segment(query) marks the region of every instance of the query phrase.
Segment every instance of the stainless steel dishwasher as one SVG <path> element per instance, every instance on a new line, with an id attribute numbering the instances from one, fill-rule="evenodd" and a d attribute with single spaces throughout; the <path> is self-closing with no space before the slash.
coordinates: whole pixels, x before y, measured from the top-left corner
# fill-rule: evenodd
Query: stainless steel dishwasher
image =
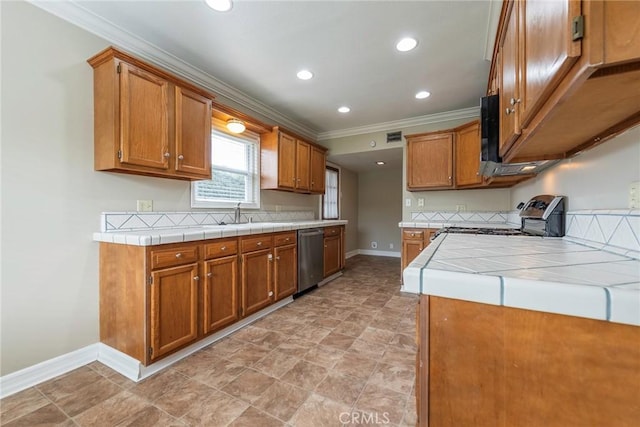
<path id="1" fill-rule="evenodd" d="M 324 234 L 324 230 L 320 228 L 318 229 L 308 229 L 298 230 L 297 239 L 298 237 L 298 292 L 303 291 L 317 284 L 323 279 L 324 265 L 324 245 L 323 240 Z"/>

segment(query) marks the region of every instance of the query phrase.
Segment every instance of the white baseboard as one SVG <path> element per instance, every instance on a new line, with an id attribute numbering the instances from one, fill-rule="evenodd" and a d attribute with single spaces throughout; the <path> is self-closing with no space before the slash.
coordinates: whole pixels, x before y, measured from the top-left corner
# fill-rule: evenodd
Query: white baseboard
<path id="1" fill-rule="evenodd" d="M 386 251 L 373 250 L 367 249 L 358 249 L 358 254 L 365 255 L 379 256 L 390 257 L 400 258 L 401 256 L 400 252 Z"/>
<path id="2" fill-rule="evenodd" d="M 0 398 L 4 398 L 8 396 L 73 370 L 97 360 L 99 349 L 99 344 L 93 344 L 71 352 L 42 362 L 4 376 L 0 377 Z"/>
<path id="3" fill-rule="evenodd" d="M 401 258 L 401 252 L 385 251 L 374 250 L 364 249 L 356 249 L 345 254 L 345 258 L 347 259 L 357 255 L 366 255 L 379 256 L 390 257 Z"/>
<path id="4" fill-rule="evenodd" d="M 137 360 L 103 343 L 96 343 L 60 356 L 50 359 L 7 375 L 0 377 L 0 398 L 6 397 L 83 366 L 97 360 L 128 378 L 137 382 L 154 374 L 170 365 L 215 342 L 243 327 L 292 302 L 294 298 L 288 297 L 200 341 L 149 366 L 145 367 Z"/>

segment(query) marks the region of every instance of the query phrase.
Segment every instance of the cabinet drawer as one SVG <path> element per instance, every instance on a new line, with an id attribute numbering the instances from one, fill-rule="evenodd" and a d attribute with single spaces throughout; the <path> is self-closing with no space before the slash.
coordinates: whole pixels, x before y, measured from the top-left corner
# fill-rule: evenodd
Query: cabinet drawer
<path id="1" fill-rule="evenodd" d="M 227 239 L 223 240 L 217 240 L 213 242 L 204 245 L 204 255 L 205 259 L 219 258 L 220 257 L 237 254 L 238 248 L 238 243 L 237 239 Z"/>
<path id="2" fill-rule="evenodd" d="M 420 241 L 424 240 L 425 231 L 423 230 L 403 230 L 402 239 L 405 240 L 420 240 Z"/>
<path id="3" fill-rule="evenodd" d="M 333 227 L 325 227 L 324 232 L 324 236 L 327 237 L 338 235 L 340 234 L 340 228 L 339 226 L 335 226 Z"/>
<path id="4" fill-rule="evenodd" d="M 294 244 L 296 243 L 296 232 L 292 232 L 290 233 L 285 233 L 274 236 L 274 246 L 281 246 L 285 245 Z"/>
<path id="5" fill-rule="evenodd" d="M 175 247 L 168 249 L 153 249 L 151 252 L 151 269 L 155 269 L 197 262 L 199 257 L 199 245 L 190 245 L 186 246 Z"/>
<path id="6" fill-rule="evenodd" d="M 271 235 L 261 235 L 257 236 L 253 236 L 245 237 L 241 239 L 241 252 L 249 252 L 257 250 L 266 249 L 271 247 L 273 243 L 273 239 Z"/>

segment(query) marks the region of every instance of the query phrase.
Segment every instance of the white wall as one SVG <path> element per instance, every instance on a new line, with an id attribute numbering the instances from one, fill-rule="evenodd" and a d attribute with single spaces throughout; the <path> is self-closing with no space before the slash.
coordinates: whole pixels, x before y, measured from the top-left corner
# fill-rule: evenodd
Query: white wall
<path id="1" fill-rule="evenodd" d="M 137 199 L 154 199 L 154 211 L 190 210 L 189 182 L 93 171 L 93 88 L 92 69 L 85 61 L 110 44 L 25 2 L 0 2 L 1 16 L 2 91 L 1 168 L 1 244 L 2 248 L 1 269 L 1 376 L 17 370 L 97 342 L 99 338 L 98 307 L 98 244 L 92 241 L 92 233 L 99 230 L 99 216 L 102 211 L 135 210 Z M 268 207 L 317 209 L 318 197 L 263 191 L 263 203 Z"/>
<path id="2" fill-rule="evenodd" d="M 640 181 L 640 125 L 621 135 L 573 158 L 562 162 L 533 179 L 520 184 L 511 189 L 511 199 L 513 204 L 524 201 L 537 194 L 555 194 L 568 196 L 568 210 L 603 209 L 628 209 L 628 198 L 629 186 L 632 182 Z"/>

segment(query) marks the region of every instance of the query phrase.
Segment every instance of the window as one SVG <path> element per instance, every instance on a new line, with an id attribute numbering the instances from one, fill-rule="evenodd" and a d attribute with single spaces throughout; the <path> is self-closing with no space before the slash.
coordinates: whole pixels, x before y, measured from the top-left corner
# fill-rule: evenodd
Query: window
<path id="1" fill-rule="evenodd" d="M 329 166 L 326 168 L 325 179 L 325 193 L 323 197 L 323 219 L 339 219 L 339 170 Z"/>
<path id="2" fill-rule="evenodd" d="M 223 124 L 214 120 L 214 129 L 212 133 L 212 179 L 192 182 L 191 206 L 202 208 L 226 208 L 235 207 L 240 201 L 242 208 L 260 208 L 259 144 L 259 136 L 247 130 L 240 135 L 232 135 L 218 129 L 222 128 Z"/>

